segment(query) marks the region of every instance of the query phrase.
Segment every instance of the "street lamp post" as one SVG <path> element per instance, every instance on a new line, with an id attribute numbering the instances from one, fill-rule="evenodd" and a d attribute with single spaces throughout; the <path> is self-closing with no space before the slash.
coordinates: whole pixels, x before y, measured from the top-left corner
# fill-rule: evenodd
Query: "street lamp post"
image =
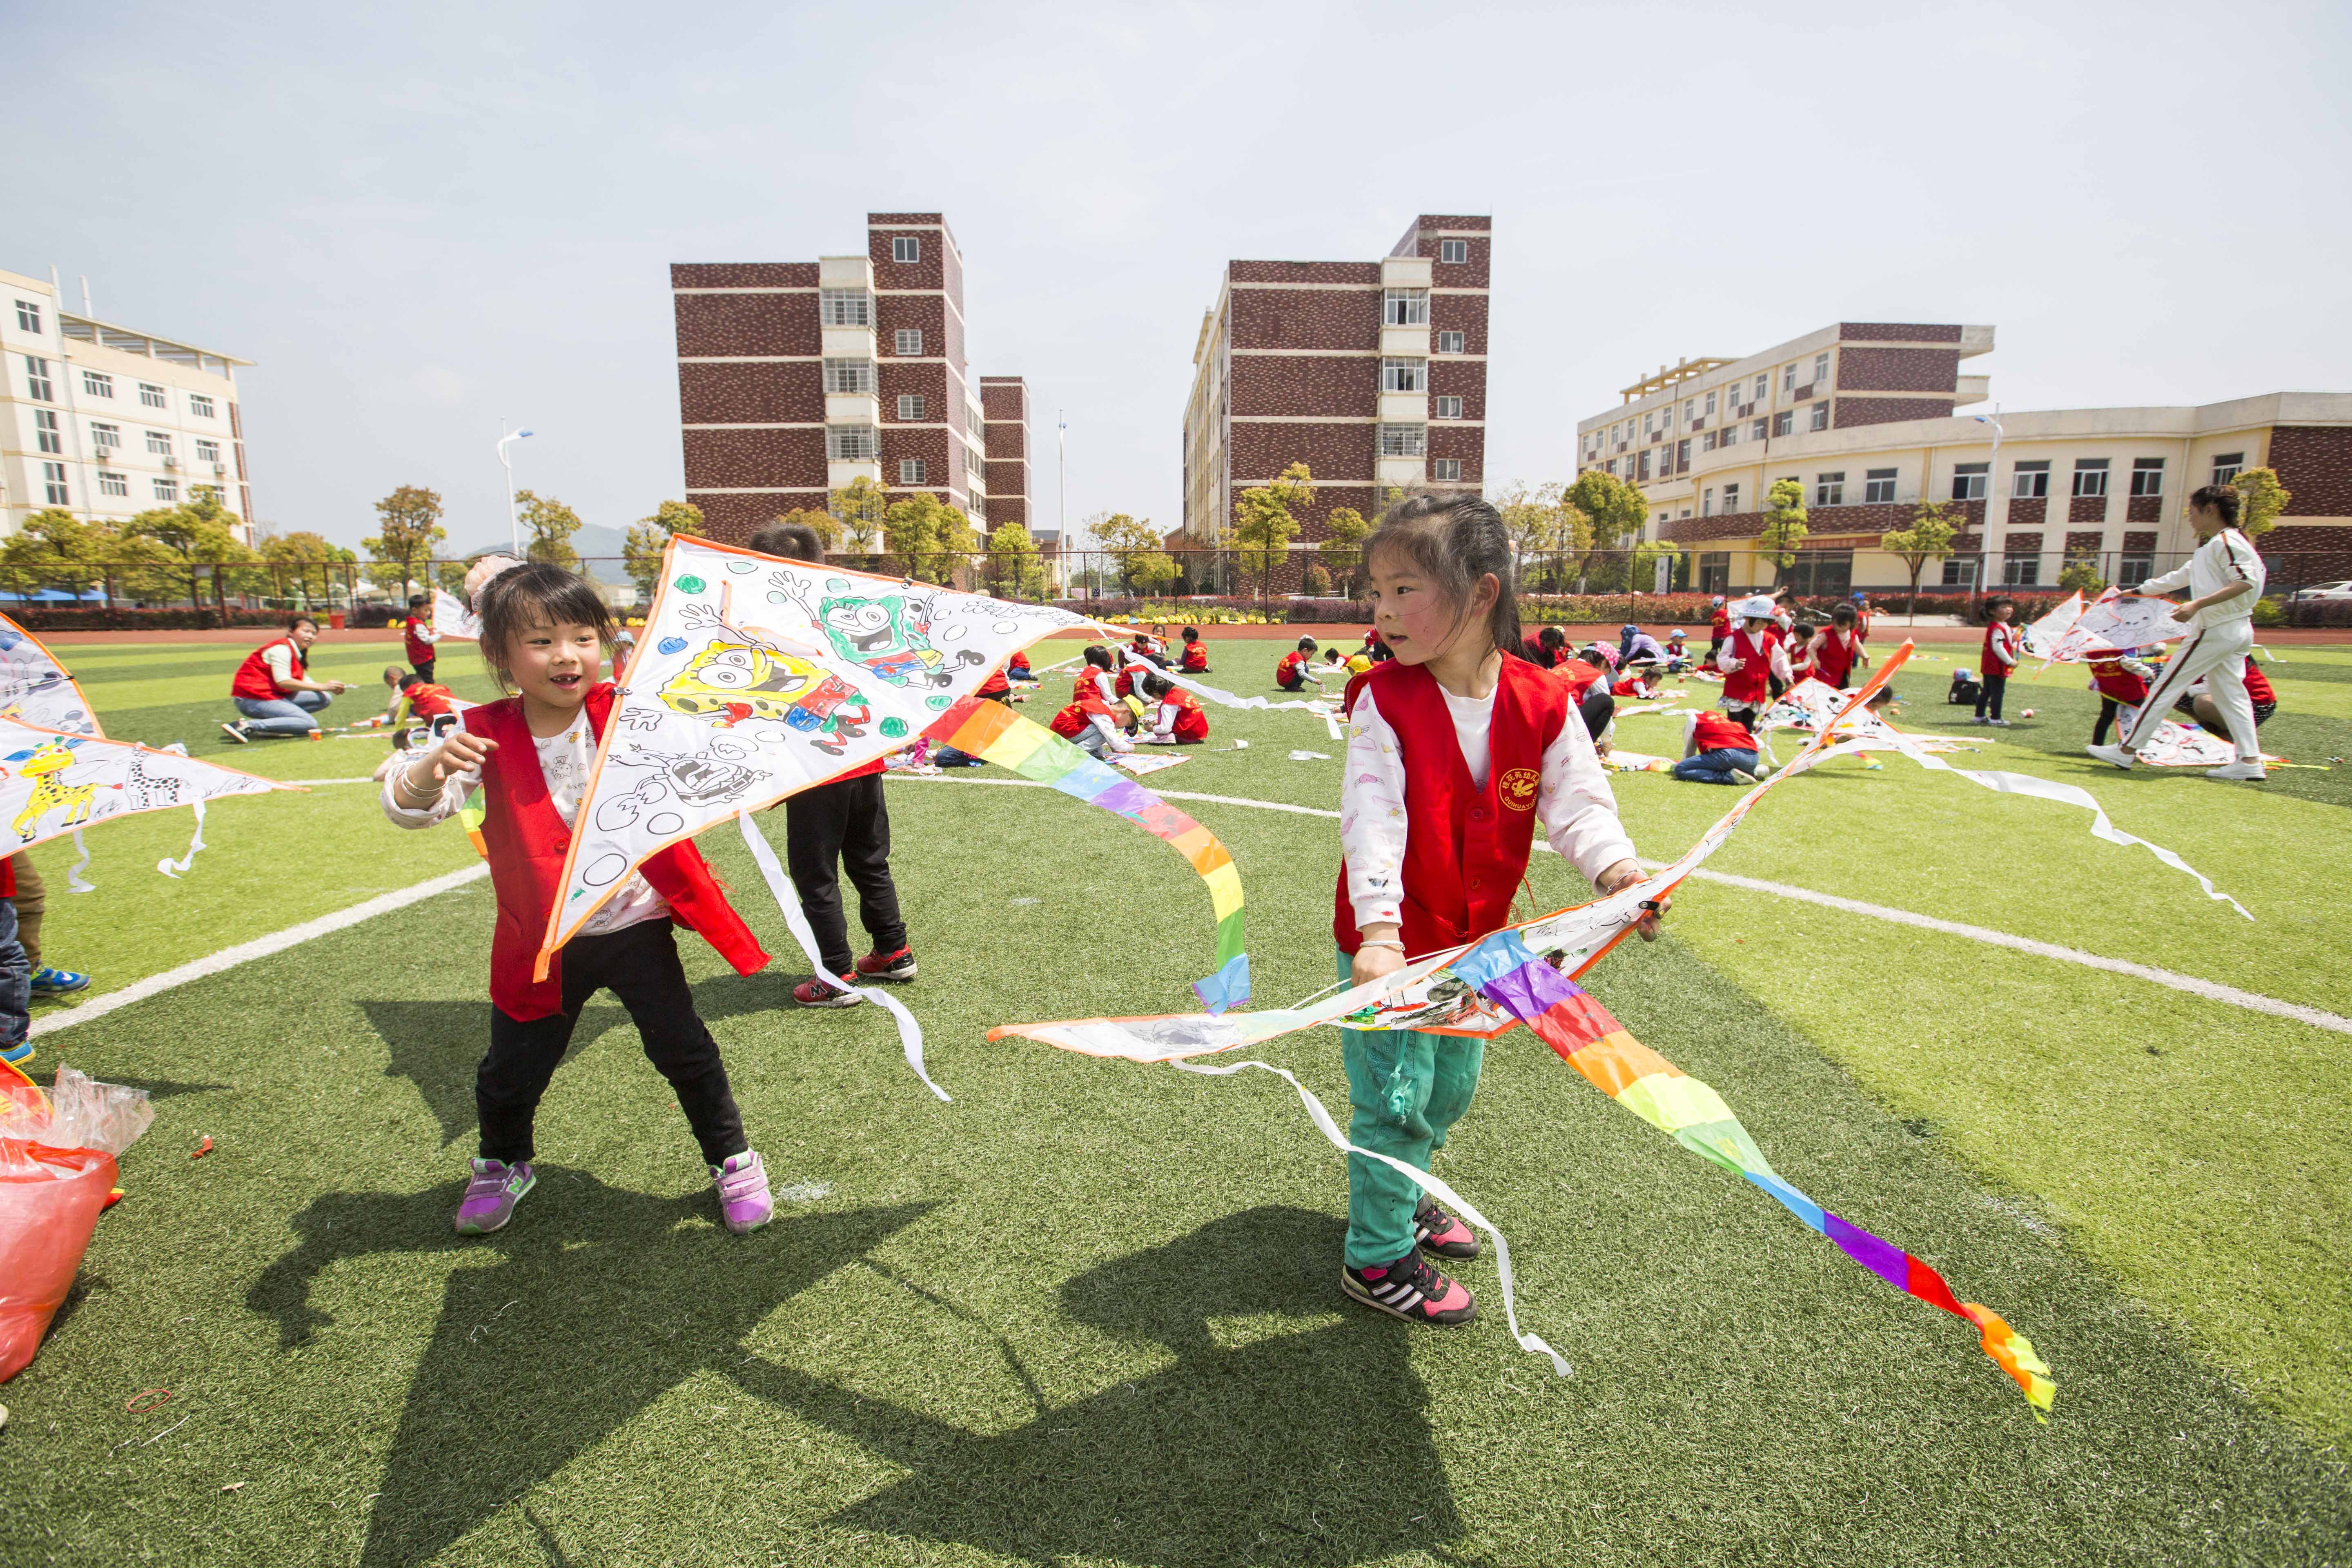
<path id="1" fill-rule="evenodd" d="M 2006 496 L 2001 492 L 1999 481 L 1999 454 L 2003 430 L 1998 417 L 2000 410 L 1997 404 L 1991 415 L 1973 416 L 1975 422 L 1988 426 L 1992 431 L 1991 451 L 1988 466 L 1982 548 L 1979 553 L 1979 578 L 1990 563 L 1991 542 L 1998 536 L 1997 528 L 2006 529 Z M 1976 585 L 1979 594 L 1986 588 L 1981 581 Z M 2000 515 L 1996 520 L 1996 505 Z"/>
<path id="2" fill-rule="evenodd" d="M 517 560 L 522 557 L 509 448 L 512 442 L 530 437 L 532 432 L 527 429 L 502 435 L 497 445 L 497 453 L 505 470 L 510 530 L 510 542 Z"/>

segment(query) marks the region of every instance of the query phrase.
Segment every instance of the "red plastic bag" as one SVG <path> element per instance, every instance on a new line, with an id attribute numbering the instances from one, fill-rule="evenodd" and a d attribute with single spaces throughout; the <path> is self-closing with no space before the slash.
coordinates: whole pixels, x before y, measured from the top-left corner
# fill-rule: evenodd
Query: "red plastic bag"
<path id="1" fill-rule="evenodd" d="M 102 1207 L 118 1177 L 113 1156 L 90 1149 L 62 1150 L 22 1140 L 0 1139 L 0 1383 L 10 1379 L 32 1360 L 52 1318 L 66 1300 Z"/>

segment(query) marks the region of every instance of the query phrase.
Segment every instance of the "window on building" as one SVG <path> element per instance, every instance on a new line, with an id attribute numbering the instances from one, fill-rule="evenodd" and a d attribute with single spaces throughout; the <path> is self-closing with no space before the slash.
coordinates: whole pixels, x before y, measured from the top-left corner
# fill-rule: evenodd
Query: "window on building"
<path id="1" fill-rule="evenodd" d="M 2230 485 L 2244 468 L 2244 453 L 2238 452 L 2215 456 L 2210 482 L 2216 485 Z"/>
<path id="2" fill-rule="evenodd" d="M 1683 405 L 1683 417 L 1685 425 L 1696 418 L 1697 399 L 1692 398 L 1685 400 Z"/>
<path id="3" fill-rule="evenodd" d="M 1713 416 L 1717 412 L 1718 393 L 1710 391 L 1704 395 L 1704 416 Z"/>
<path id="4" fill-rule="evenodd" d="M 1759 418 L 1753 421 L 1749 429 L 1749 440 L 1762 440 L 1767 437 L 1768 423 L 1765 419 Z"/>
<path id="5" fill-rule="evenodd" d="M 2134 459 L 2130 494 L 2134 496 L 2160 496 L 2163 492 L 2163 477 L 2166 460 L 2162 458 L 2143 458 Z"/>
<path id="6" fill-rule="evenodd" d="M 1866 470 L 1864 501 L 1872 504 L 1895 502 L 1895 498 L 1896 470 L 1893 468 L 1878 468 Z"/>
<path id="7" fill-rule="evenodd" d="M 2050 464 L 2048 460 L 2019 461 L 2013 468 L 2011 495 L 2013 499 L 2045 499 L 2049 492 Z"/>
<path id="8" fill-rule="evenodd" d="M 1383 325 L 1393 327 L 1425 326 L 1428 322 L 1428 292 L 1423 289 L 1391 289 L 1384 290 L 1383 308 Z"/>
<path id="9" fill-rule="evenodd" d="M 1798 367 L 1793 362 L 1783 367 L 1781 387 L 1782 392 L 1794 392 Z"/>
<path id="10" fill-rule="evenodd" d="M 208 395 L 190 394 L 188 398 L 190 412 L 193 416 L 208 419 L 215 416 L 214 399 Z"/>
<path id="11" fill-rule="evenodd" d="M 1793 433 L 1794 414 L 1792 410 L 1782 410 L 1772 416 L 1771 432 L 1775 437 L 1786 437 Z"/>
<path id="12" fill-rule="evenodd" d="M 1721 433 L 1710 428 L 1702 435 L 1702 450 L 1715 450 L 1718 446 Z"/>
<path id="13" fill-rule="evenodd" d="M 1714 515 L 1716 489 L 1710 487 L 1703 489 L 1699 511 L 1702 517 L 1710 517 Z"/>
<path id="14" fill-rule="evenodd" d="M 219 464 L 222 460 L 220 443 L 208 439 L 197 438 L 194 443 L 197 461 L 201 464 Z"/>
<path id="15" fill-rule="evenodd" d="M 2002 560 L 2002 581 L 2004 586 L 2014 587 L 2039 586 L 2040 552 L 2004 553 Z"/>
<path id="16" fill-rule="evenodd" d="M 926 464 L 923 458 L 908 458 L 898 461 L 898 483 L 908 486 L 919 486 L 926 483 Z"/>
<path id="17" fill-rule="evenodd" d="M 2119 558 L 2117 579 L 2119 583 L 2136 584 L 2155 574 L 2155 562 L 2152 554 L 2126 554 Z"/>
<path id="18" fill-rule="evenodd" d="M 102 455 L 121 446 L 120 427 L 111 424 L 92 421 L 89 427 L 93 447 Z"/>
<path id="19" fill-rule="evenodd" d="M 38 335 L 42 331 L 42 319 L 39 305 L 18 299 L 15 303 L 17 321 L 20 331 Z"/>
<path id="20" fill-rule="evenodd" d="M 152 455 L 169 457 L 173 451 L 170 434 L 151 429 L 145 432 L 145 446 L 148 452 Z"/>
<path id="21" fill-rule="evenodd" d="M 128 477 L 123 473 L 101 469 L 98 475 L 100 491 L 102 495 L 127 498 L 129 494 Z"/>
<path id="22" fill-rule="evenodd" d="M 1459 331 L 1441 331 L 1436 334 L 1438 353 L 1447 354 L 1458 354 L 1466 353 L 1466 334 Z"/>
<path id="23" fill-rule="evenodd" d="M 82 373 L 85 393 L 89 395 L 111 399 L 114 395 L 112 380 L 110 374 L 85 369 Z"/>
<path id="24" fill-rule="evenodd" d="M 167 392 L 163 387 L 151 384 L 138 383 L 141 404 L 144 406 L 168 410 L 170 403 Z"/>
<path id="25" fill-rule="evenodd" d="M 1843 486 L 1845 476 L 1843 471 L 1817 474 L 1812 504 L 1818 508 L 1843 505 Z"/>
<path id="26" fill-rule="evenodd" d="M 1421 359 L 1389 357 L 1381 361 L 1381 390 L 1385 393 L 1421 393 L 1426 391 L 1427 378 L 1426 362 Z"/>
<path id="27" fill-rule="evenodd" d="M 1697 592 L 1711 595 L 1727 593 L 1729 582 L 1729 552 L 1701 552 L 1697 559 L 1698 577 Z"/>
<path id="28" fill-rule="evenodd" d="M 823 369 L 824 391 L 828 394 L 853 395 L 872 395 L 876 389 L 875 366 L 871 361 L 830 359 L 824 361 Z"/>
<path id="29" fill-rule="evenodd" d="M 915 263 L 921 259 L 921 243 L 919 236 L 894 236 L 892 239 L 892 258 L 895 263 Z"/>
<path id="30" fill-rule="evenodd" d="M 1443 419 L 1459 419 L 1464 417 L 1464 399 L 1457 395 L 1440 395 L 1434 399 L 1435 417 Z"/>
<path id="31" fill-rule="evenodd" d="M 34 400 L 47 402 L 55 401 L 54 387 L 49 376 L 47 362 L 42 358 L 28 355 L 24 357 L 28 386 L 28 396 Z"/>
<path id="32" fill-rule="evenodd" d="M 1851 591 L 1853 555 L 1852 550 L 1808 550 L 1800 552 L 1790 570 L 1788 585 L 1798 596 L 1845 598 Z"/>
<path id="33" fill-rule="evenodd" d="M 1769 374 L 1759 374 L 1755 377 L 1752 394 L 1750 403 L 1760 403 L 1769 395 Z"/>
<path id="34" fill-rule="evenodd" d="M 902 421 L 919 421 L 925 417 L 926 399 L 922 395 L 901 395 L 897 398 L 898 418 Z"/>
<path id="35" fill-rule="evenodd" d="M 1691 440 L 1686 437 L 1677 441 L 1675 461 L 1678 471 L 1688 468 L 1691 457 Z"/>
<path id="36" fill-rule="evenodd" d="M 1981 500 L 1987 496 L 1990 463 L 1960 463 L 1955 466 L 1949 498 L 1957 501 Z"/>
<path id="37" fill-rule="evenodd" d="M 1651 479 L 1652 453 L 1645 448 L 1638 454 L 1638 466 L 1633 478 L 1636 483 L 1646 482 Z"/>
<path id="38" fill-rule="evenodd" d="M 1440 262 L 1447 264 L 1465 264 L 1468 258 L 1467 240 L 1456 238 L 1444 238 L 1440 241 Z"/>
<path id="39" fill-rule="evenodd" d="M 1948 557 L 1941 563 L 1941 585 L 1948 588 L 1957 588 L 1973 591 L 1977 584 L 1979 561 L 1974 557 Z"/>
<path id="40" fill-rule="evenodd" d="M 828 426 L 827 431 L 827 455 L 830 461 L 872 461 L 878 456 L 878 434 L 870 426 Z"/>
<path id="41" fill-rule="evenodd" d="M 1739 510 L 1741 486 L 1737 483 L 1729 483 L 1723 488 L 1723 510 L 1726 514 L 1737 513 Z"/>
<path id="42" fill-rule="evenodd" d="M 920 329 L 901 328 L 894 331 L 894 352 L 900 356 L 920 356 L 923 353 L 923 335 Z"/>
<path id="43" fill-rule="evenodd" d="M 1655 426 L 1655 415 L 1654 411 L 1644 414 L 1643 418 L 1642 432 L 1645 439 L 1654 434 Z"/>
<path id="44" fill-rule="evenodd" d="M 1811 405 L 1809 426 L 1811 431 L 1821 431 L 1828 428 L 1831 405 L 1826 400 Z"/>
<path id="45" fill-rule="evenodd" d="M 2105 458 L 2084 458 L 2075 460 L 2072 494 L 2076 497 L 2105 497 L 2108 492 L 2108 475 L 2109 460 Z"/>
<path id="46" fill-rule="evenodd" d="M 1603 467 L 1605 472 L 1616 477 L 1619 473 L 1618 458 L 1611 458 L 1604 462 Z"/>
<path id="47" fill-rule="evenodd" d="M 163 478 L 157 478 L 152 480 L 153 497 L 157 501 L 174 502 L 178 500 L 179 486 L 176 480 Z"/>
<path id="48" fill-rule="evenodd" d="M 870 327 L 872 323 L 871 299 L 865 290 L 854 289 L 821 289 L 820 293 L 821 322 L 826 327 Z"/>
<path id="49" fill-rule="evenodd" d="M 68 488 L 66 465 L 58 461 L 44 461 L 41 465 L 47 504 L 62 507 L 69 504 L 69 492 Z"/>
<path id="50" fill-rule="evenodd" d="M 44 453 L 62 455 L 63 449 L 58 416 L 53 410 L 35 410 L 34 417 L 38 450 Z"/>
<path id="51" fill-rule="evenodd" d="M 1380 426 L 1380 452 L 1383 458 L 1417 458 L 1424 455 L 1426 430 L 1424 426 L 1407 424 L 1384 424 Z"/>
<path id="52" fill-rule="evenodd" d="M 1816 356 L 1813 365 L 1812 384 L 1818 388 L 1827 389 L 1830 379 L 1831 355 L 1824 353 Z"/>
<path id="53" fill-rule="evenodd" d="M 1431 474 L 1433 480 L 1444 482 L 1459 482 L 1461 479 L 1461 461 L 1457 458 L 1436 458 L 1432 460 Z"/>

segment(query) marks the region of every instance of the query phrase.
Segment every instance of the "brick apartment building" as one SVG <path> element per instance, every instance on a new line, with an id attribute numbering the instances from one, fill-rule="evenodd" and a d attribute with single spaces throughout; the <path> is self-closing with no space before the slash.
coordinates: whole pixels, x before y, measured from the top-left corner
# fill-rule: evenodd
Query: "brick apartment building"
<path id="1" fill-rule="evenodd" d="M 1194 355 L 1195 376 L 1184 424 L 1184 542 L 1205 547 L 1231 525 L 1238 493 L 1271 480 L 1294 461 L 1308 464 L 1316 489 L 1297 549 L 1324 538 L 1323 520 L 1334 507 L 1349 506 L 1370 519 L 1386 488 L 1477 490 L 1483 480 L 1491 223 L 1489 217 L 1425 215 L 1417 218 L 1385 258 L 1367 262 L 1231 261 L 1214 303 L 1205 313 Z"/>
<path id="2" fill-rule="evenodd" d="M 990 526 L 1006 523 L 1030 524 L 1027 447 L 1028 398 L 1023 378 L 982 376 L 981 382 L 986 461 L 987 514 Z"/>
<path id="3" fill-rule="evenodd" d="M 983 388 L 971 378 L 966 359 L 962 259 L 942 213 L 869 213 L 864 252 L 792 263 L 679 263 L 671 266 L 687 499 L 701 509 L 716 537 L 739 541 L 782 511 L 824 507 L 828 494 L 862 476 L 897 494 L 929 491 L 962 510 L 979 526 L 997 520 L 992 491 L 1004 485 L 1009 518 L 1026 520 L 1025 396 L 1019 378 L 989 378 L 1003 415 L 983 414 Z M 1010 448 L 992 464 L 987 442 L 992 417 Z"/>
<path id="4" fill-rule="evenodd" d="M 2185 510 L 2189 492 L 2252 467 L 2271 466 L 2292 495 L 2286 513 L 2259 544 L 2281 587 L 2352 575 L 2352 395 L 2278 393 L 2197 406 L 2003 412 L 1996 474 L 1987 375 L 1961 374 L 1961 362 L 1993 350 L 1994 328 L 1959 324 L 1841 322 L 1742 359 L 1683 360 L 1622 390 L 1622 405 L 1578 424 L 1578 468 L 1600 468 L 1638 485 L 1654 509 L 1643 536 L 1680 546 L 1689 586 L 1712 593 L 1771 583 L 1774 568 L 1753 551 L 1770 484 L 1793 479 L 1805 489 L 1809 533 L 1790 579 L 1800 593 L 1827 595 L 1906 585 L 1908 568 L 1876 547 L 1881 533 L 1906 526 L 1923 500 L 1958 502 L 1966 521 L 1951 555 L 1924 577 L 1922 587 L 2052 586 L 2068 559 L 2088 559 L 2107 581 L 2130 582 L 2170 565 L 2196 544 Z"/>

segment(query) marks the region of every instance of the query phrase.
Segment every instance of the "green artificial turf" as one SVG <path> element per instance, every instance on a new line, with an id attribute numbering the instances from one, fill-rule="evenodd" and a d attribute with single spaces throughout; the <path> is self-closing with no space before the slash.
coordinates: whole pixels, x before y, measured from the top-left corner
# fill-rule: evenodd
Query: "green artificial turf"
<path id="1" fill-rule="evenodd" d="M 1509 1343 L 1490 1260 L 1464 1268 L 1489 1319 L 1442 1335 L 1361 1314 L 1336 1285 L 1345 1170 L 1276 1079 L 1211 1079 L 982 1037 L 1009 1020 L 1183 1009 L 1212 953 L 1206 893 L 1166 847 L 1055 793 L 963 779 L 890 784 L 898 875 L 923 972 L 902 994 L 925 1024 L 942 1106 L 906 1071 L 886 1016 L 780 1006 L 793 966 L 746 980 L 682 943 L 755 1141 L 793 1202 L 752 1238 L 723 1233 L 677 1110 L 609 997 L 592 1005 L 541 1114 L 541 1183 L 500 1237 L 464 1242 L 447 1233 L 471 1140 L 489 890 L 479 882 L 46 1038 L 41 1058 L 155 1088 L 159 1110 L 40 1359 L 0 1393 L 0 1561 L 354 1563 L 2328 1563 L 2352 1554 L 2345 1191 L 2326 1142 L 2346 1119 L 2345 1037 L 2074 966 L 1701 881 L 1686 885 L 1663 942 L 1620 946 L 1587 979 L 1633 1034 L 1724 1093 L 1784 1175 L 1829 1207 L 1919 1255 L 2034 1340 L 2060 1381 L 2056 1418 L 2041 1428 L 1963 1323 L 1887 1288 L 1758 1194 L 1611 1105 L 1522 1031 L 1493 1046 L 1479 1097 L 1439 1166 L 1511 1237 L 1523 1321 L 1576 1363 L 1566 1382 Z M 1836 763 L 1771 795 L 1709 868 L 1990 926 L 2352 1012 L 2330 927 L 2343 910 L 2339 803 L 2284 789 L 2114 775 L 2057 747 L 2070 691 L 2053 674 L 2047 748 L 2021 725 L 1975 762 L 2084 783 L 2126 828 L 2176 848 L 2256 911 L 2252 927 L 2147 855 L 2091 839 L 2082 813 L 1888 763 Z M 184 813 L 112 824 L 90 837 L 99 894 L 53 898 L 53 957 L 103 955 L 106 987 L 470 862 L 455 829 L 402 835 L 352 784 L 220 805 L 194 872 L 173 884 L 151 866 L 185 845 Z M 1327 984 L 1334 824 L 1317 817 L 1183 801 L 1231 847 L 1244 876 L 1259 998 L 1288 1000 Z M 1212 744 L 1149 783 L 1171 791 L 1334 807 L 1340 747 L 1304 715 L 1212 713 Z M 113 732 L 194 743 L 221 701 L 187 646 L 70 658 Z M 1676 854 L 1738 795 L 1639 773 L 1616 780 L 1623 816 L 1645 856 Z M 363 775 L 379 742 L 228 746 L 223 760 L 284 778 Z M 2352 659 L 2295 648 L 2280 691 L 2344 752 L 2352 712 L 2326 710 Z M 788 941 L 731 826 L 703 842 L 772 949 Z M 1345 1114 L 1335 1036 L 1318 1032 L 1263 1049 Z M 1259 693 L 1280 643 L 1214 645 L 1218 683 Z M 1549 908 L 1584 896 L 1556 857 L 1535 858 L 1530 897 Z M 1622 745 L 1668 751 L 1674 720 L 1631 718 Z M 173 1402 L 137 1416 L 122 1402 L 161 1385 Z"/>

